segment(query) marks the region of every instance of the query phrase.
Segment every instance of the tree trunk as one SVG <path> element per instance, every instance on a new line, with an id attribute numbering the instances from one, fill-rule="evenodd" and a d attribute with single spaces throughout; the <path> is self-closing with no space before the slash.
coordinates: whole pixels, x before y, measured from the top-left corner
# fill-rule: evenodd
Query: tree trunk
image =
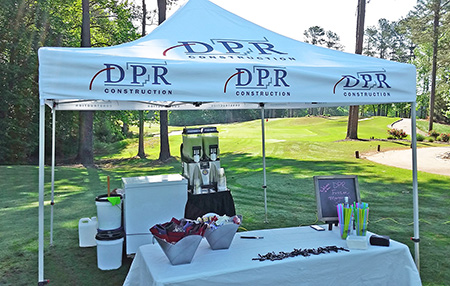
<path id="1" fill-rule="evenodd" d="M 165 161 L 169 159 L 171 157 L 169 144 L 168 133 L 168 114 L 167 110 L 161 110 L 160 113 L 160 151 L 159 160 L 161 161 Z"/>
<path id="2" fill-rule="evenodd" d="M 128 137 L 129 127 L 128 123 L 126 123 L 124 122 L 122 126 L 122 134 L 126 137 Z"/>
<path id="3" fill-rule="evenodd" d="M 141 109 L 141 111 L 139 111 L 139 132 L 138 147 L 138 151 L 137 156 L 141 158 L 142 159 L 146 157 L 144 143 L 144 113 Z M 143 14 L 142 21 L 142 30 L 141 34 L 143 38 L 144 37 L 146 33 L 146 18 L 147 14 L 145 0 L 142 0 L 142 10 Z"/>
<path id="4" fill-rule="evenodd" d="M 160 151 L 159 160 L 164 161 L 171 157 L 170 153 L 170 149 L 168 135 L 168 112 L 165 110 L 161 110 L 160 113 Z M 166 0 L 157 0 L 158 10 L 158 21 L 159 25 L 165 21 L 166 17 Z"/>
<path id="5" fill-rule="evenodd" d="M 78 151 L 77 160 L 85 166 L 92 166 L 94 161 L 93 158 L 93 125 L 94 111 L 79 111 L 79 136 Z M 81 47 L 91 47 L 90 34 L 90 27 L 89 4 L 89 0 L 82 0 L 82 18 L 81 41 Z"/>
<path id="6" fill-rule="evenodd" d="M 267 117 L 272 118 L 276 118 L 275 110 L 274 109 L 270 109 L 269 112 L 269 116 Z"/>
<path id="7" fill-rule="evenodd" d="M 79 145 L 77 160 L 82 164 L 87 167 L 92 166 L 94 162 L 93 157 L 93 122 L 94 112 L 90 111 L 79 111 L 79 142 L 78 147 Z"/>
<path id="8" fill-rule="evenodd" d="M 433 129 L 434 113 L 435 98 L 436 88 L 436 84 L 437 62 L 438 40 L 438 35 L 440 12 L 440 2 L 442 1 L 435 0 L 433 4 L 434 4 L 434 12 L 433 35 L 433 48 L 432 63 L 431 88 L 429 106 L 429 122 L 428 131 L 431 131 Z"/>
<path id="9" fill-rule="evenodd" d="M 358 125 L 358 118 L 359 106 L 350 106 L 349 111 L 349 118 L 348 122 L 346 139 L 358 139 L 357 133 Z"/>
<path id="10" fill-rule="evenodd" d="M 142 0 L 142 13 L 143 11 L 142 20 L 142 30 L 141 34 L 143 38 L 144 37 L 146 33 L 146 21 L 147 13 L 145 0 Z"/>
<path id="11" fill-rule="evenodd" d="M 158 10 L 158 21 L 159 25 L 163 23 L 166 19 L 166 0 L 157 0 Z"/>
<path id="12" fill-rule="evenodd" d="M 141 158 L 145 158 L 146 156 L 144 148 L 144 113 L 141 109 L 141 111 L 139 111 L 139 137 L 138 152 L 137 156 L 138 156 Z"/>
<path id="13" fill-rule="evenodd" d="M 226 122 L 229 123 L 233 123 L 234 121 L 234 119 L 233 110 L 226 110 Z"/>
<path id="14" fill-rule="evenodd" d="M 365 9 L 365 0 L 358 0 L 357 28 L 356 31 L 356 41 L 355 54 L 362 54 L 363 43 L 364 31 Z M 346 139 L 358 139 L 357 132 L 358 124 L 358 120 L 359 106 L 355 105 L 356 106 L 350 106 L 347 130 L 347 134 Z"/>

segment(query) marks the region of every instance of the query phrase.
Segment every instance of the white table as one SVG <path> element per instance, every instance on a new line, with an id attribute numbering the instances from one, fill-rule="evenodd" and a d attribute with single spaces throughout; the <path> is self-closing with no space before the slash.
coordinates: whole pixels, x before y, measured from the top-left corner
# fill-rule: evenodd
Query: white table
<path id="1" fill-rule="evenodd" d="M 295 249 L 315 248 L 333 245 L 340 247 L 346 247 L 346 241 L 339 238 L 339 231 L 336 227 L 331 231 L 316 231 L 309 227 L 296 227 L 291 228 L 260 230 L 237 233 L 229 249 L 225 250 L 211 250 L 205 238 L 200 244 L 190 264 L 172 266 L 158 244 L 140 246 L 123 285 L 131 286 L 136 285 L 190 285 L 194 286 L 267 285 L 273 286 L 302 285 L 397 285 L 421 285 L 420 277 L 409 250 L 407 246 L 392 240 L 389 247 L 371 246 L 365 250 L 352 250 L 348 252 L 342 251 L 306 257 L 301 256 L 275 261 L 260 261 L 251 259 L 270 252 L 290 252 Z M 251 236 L 263 236 L 265 239 L 241 239 L 240 235 Z"/>

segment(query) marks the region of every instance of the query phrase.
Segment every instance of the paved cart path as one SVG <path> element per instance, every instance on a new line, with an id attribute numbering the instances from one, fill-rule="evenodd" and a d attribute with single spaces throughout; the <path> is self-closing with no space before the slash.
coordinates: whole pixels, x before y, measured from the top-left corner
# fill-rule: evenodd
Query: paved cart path
<path id="1" fill-rule="evenodd" d="M 427 148 L 417 148 L 418 161 L 417 163 L 419 172 L 420 171 L 448 176 L 450 176 L 450 147 L 431 147 Z M 412 170 L 412 152 L 411 148 L 406 150 L 394 150 L 367 155 L 366 158 L 371 161 L 382 164 Z M 411 134 L 411 123 L 410 119 L 404 119 L 391 125 L 390 127 L 398 129 L 403 129 L 407 134 Z"/>

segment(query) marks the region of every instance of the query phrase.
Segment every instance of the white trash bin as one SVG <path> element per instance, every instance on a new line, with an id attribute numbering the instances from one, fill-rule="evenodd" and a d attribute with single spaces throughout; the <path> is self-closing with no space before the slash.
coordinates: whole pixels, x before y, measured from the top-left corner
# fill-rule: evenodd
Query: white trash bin
<path id="1" fill-rule="evenodd" d="M 120 204 L 113 205 L 108 199 L 107 193 L 106 195 L 101 195 L 96 197 L 97 214 L 98 224 L 98 230 L 113 230 L 121 228 L 122 224 L 122 195 L 112 194 L 111 193 L 110 197 L 115 198 L 120 197 Z"/>
<path id="2" fill-rule="evenodd" d="M 120 268 L 122 264 L 122 259 L 124 238 L 124 234 L 122 230 L 115 230 L 113 231 L 99 231 L 96 236 L 97 250 L 97 265 L 100 270 L 112 270 Z"/>

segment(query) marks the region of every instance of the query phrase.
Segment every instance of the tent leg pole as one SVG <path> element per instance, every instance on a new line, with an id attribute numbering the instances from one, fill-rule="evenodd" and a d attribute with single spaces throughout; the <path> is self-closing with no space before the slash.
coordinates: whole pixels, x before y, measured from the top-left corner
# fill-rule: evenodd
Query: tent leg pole
<path id="1" fill-rule="evenodd" d="M 419 215 L 418 192 L 418 187 L 417 154 L 417 147 L 416 124 L 416 102 L 411 102 L 411 136 L 412 158 L 412 166 L 413 188 L 413 207 L 414 229 L 414 237 L 411 239 L 414 241 L 415 251 L 415 262 L 418 269 L 420 272 L 419 240 L 420 242 L 419 233 Z"/>
<path id="2" fill-rule="evenodd" d="M 56 146 L 55 139 L 55 133 L 56 125 L 55 127 L 56 117 L 56 110 L 52 108 L 52 160 L 51 165 L 52 163 L 51 172 L 51 199 L 50 226 L 50 246 L 53 246 L 53 220 L 54 216 L 53 212 L 54 198 L 54 191 L 55 171 L 55 144 Z"/>
<path id="3" fill-rule="evenodd" d="M 266 175 L 266 169 L 265 140 L 265 126 L 264 119 L 265 121 L 264 114 L 264 106 L 265 105 L 261 104 L 261 118 L 262 138 L 262 147 L 263 167 L 263 184 L 264 196 L 265 216 L 265 223 L 268 223 L 268 219 L 267 202 L 267 194 Z"/>
<path id="4" fill-rule="evenodd" d="M 45 106 L 44 102 L 40 102 L 39 123 L 39 202 L 38 221 L 39 221 L 38 228 L 38 234 L 39 232 L 38 241 L 39 248 L 38 253 L 38 283 L 44 282 L 44 178 L 45 144 Z"/>

